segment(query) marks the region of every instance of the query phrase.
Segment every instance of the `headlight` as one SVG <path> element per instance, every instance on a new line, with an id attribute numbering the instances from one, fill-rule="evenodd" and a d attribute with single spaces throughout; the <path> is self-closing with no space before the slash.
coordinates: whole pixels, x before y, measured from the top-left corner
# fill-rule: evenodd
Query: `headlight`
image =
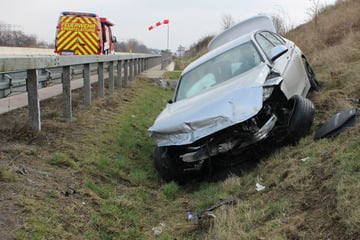
<path id="1" fill-rule="evenodd" d="M 267 86 L 269 87 L 264 87 L 263 90 L 263 101 L 266 101 L 271 95 L 274 89 L 274 87 L 272 86 Z"/>
<path id="2" fill-rule="evenodd" d="M 283 80 L 284 79 L 280 76 L 273 77 L 267 76 L 271 78 L 267 79 L 263 86 L 263 101 L 266 101 L 271 95 L 274 89 L 274 87 L 279 86 Z"/>

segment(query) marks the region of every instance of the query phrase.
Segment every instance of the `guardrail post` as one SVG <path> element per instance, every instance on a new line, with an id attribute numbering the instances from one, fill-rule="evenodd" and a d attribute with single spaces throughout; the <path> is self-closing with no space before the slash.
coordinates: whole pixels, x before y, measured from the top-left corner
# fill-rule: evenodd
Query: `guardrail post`
<path id="1" fill-rule="evenodd" d="M 27 70 L 27 78 L 26 85 L 27 83 L 28 102 L 28 106 L 30 121 L 30 126 L 33 130 L 40 131 L 41 131 L 41 121 L 40 108 L 38 92 L 38 87 L 37 89 L 38 83 L 38 74 L 36 69 L 30 69 L 32 70 Z"/>
<path id="2" fill-rule="evenodd" d="M 117 76 L 116 80 L 115 84 L 116 82 L 116 87 L 119 88 L 123 87 L 122 86 L 122 61 L 118 61 L 117 64 Z"/>
<path id="3" fill-rule="evenodd" d="M 140 72 L 140 59 L 137 59 L 136 64 L 136 74 L 137 76 Z"/>
<path id="4" fill-rule="evenodd" d="M 135 78 L 138 74 L 138 64 L 137 66 L 138 62 L 138 59 L 134 59 L 134 80 Z"/>
<path id="5" fill-rule="evenodd" d="M 114 92 L 114 63 L 115 62 L 111 61 L 109 63 L 109 89 L 110 94 L 113 94 Z"/>
<path id="6" fill-rule="evenodd" d="M 90 73 L 90 64 L 84 64 L 83 74 L 84 80 L 84 105 L 87 107 L 91 105 L 91 90 Z"/>
<path id="7" fill-rule="evenodd" d="M 133 80 L 133 60 L 129 60 L 129 76 L 128 80 L 131 81 Z"/>
<path id="8" fill-rule="evenodd" d="M 143 58 L 139 59 L 138 64 L 138 71 L 139 75 L 143 70 L 142 69 L 142 59 Z"/>
<path id="9" fill-rule="evenodd" d="M 71 67 L 69 66 L 63 66 L 62 78 L 63 96 L 63 117 L 68 121 L 72 121 L 72 103 L 71 84 Z"/>
<path id="10" fill-rule="evenodd" d="M 140 73 L 143 72 L 144 68 L 143 70 L 143 58 L 141 58 L 139 62 L 140 68 Z"/>
<path id="11" fill-rule="evenodd" d="M 128 60 L 125 60 L 124 63 L 124 79 L 122 83 L 122 87 L 126 87 L 127 85 L 128 80 L 129 76 L 128 77 L 129 64 Z"/>
<path id="12" fill-rule="evenodd" d="M 104 64 L 103 62 L 99 62 L 98 65 L 98 96 L 102 98 L 104 97 Z"/>
<path id="13" fill-rule="evenodd" d="M 136 62 L 136 74 L 137 76 L 140 72 L 140 59 L 137 59 Z"/>
<path id="14" fill-rule="evenodd" d="M 148 68 L 148 59 L 144 59 L 144 70 L 146 71 Z"/>

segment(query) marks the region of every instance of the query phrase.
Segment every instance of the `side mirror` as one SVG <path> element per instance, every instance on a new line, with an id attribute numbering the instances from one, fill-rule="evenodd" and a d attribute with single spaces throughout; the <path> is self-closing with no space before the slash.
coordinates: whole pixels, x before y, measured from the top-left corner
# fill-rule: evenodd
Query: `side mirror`
<path id="1" fill-rule="evenodd" d="M 173 102 L 172 98 L 171 100 L 170 98 L 167 102 L 168 104 L 172 104 Z"/>
<path id="2" fill-rule="evenodd" d="M 280 46 L 277 46 L 271 49 L 271 56 L 270 60 L 273 61 L 274 61 L 288 51 L 288 48 L 287 47 L 283 45 L 278 45 Z"/>
<path id="3" fill-rule="evenodd" d="M 112 42 L 115 43 L 117 42 L 117 40 L 116 36 L 112 36 Z"/>

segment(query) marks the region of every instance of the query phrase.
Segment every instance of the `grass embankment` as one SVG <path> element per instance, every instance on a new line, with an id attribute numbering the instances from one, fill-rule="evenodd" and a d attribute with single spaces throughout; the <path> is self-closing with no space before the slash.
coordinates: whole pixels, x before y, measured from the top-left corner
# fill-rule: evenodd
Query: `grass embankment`
<path id="1" fill-rule="evenodd" d="M 89 110 L 81 110 L 75 113 L 76 122 L 69 124 L 62 122 L 54 123 L 59 115 L 52 109 L 48 114 L 52 119 L 44 119 L 44 129 L 35 146 L 37 160 L 30 156 L 28 163 L 39 165 L 25 174 L 29 179 L 21 192 L 17 198 L 17 203 L 23 210 L 24 223 L 15 235 L 17 239 L 154 239 L 153 228 L 164 224 L 160 239 L 172 239 L 177 236 L 183 239 L 198 239 L 201 232 L 192 222 L 187 221 L 186 210 L 191 206 L 194 211 L 202 210 L 215 203 L 221 198 L 229 197 L 234 192 L 239 191 L 228 186 L 224 190 L 221 185 L 199 182 L 182 187 L 172 182 L 166 184 L 160 180 L 153 166 L 151 155 L 155 144 L 148 136 L 147 129 L 164 106 L 166 100 L 172 97 L 173 92 L 159 89 L 143 79 L 138 79 L 125 92 L 125 96 L 115 96 L 102 101 L 97 101 Z M 52 143 L 51 152 L 44 144 L 44 138 L 48 138 L 50 131 L 56 132 L 57 139 Z M 33 179 L 33 175 L 41 175 L 41 179 Z M 186 200 L 191 205 L 183 205 Z"/>
<path id="2" fill-rule="evenodd" d="M 41 168 L 53 174 L 46 174 L 43 170 L 36 173 L 46 180 L 42 186 L 26 180 L 33 187 L 31 192 L 24 184 L 19 192 L 18 203 L 23 209 L 24 222 L 17 234 L 18 239 L 154 239 L 152 228 L 164 223 L 159 239 L 357 239 L 360 234 L 360 163 L 360 129 L 359 125 L 333 139 L 313 140 L 314 131 L 331 116 L 344 108 L 359 107 L 352 99 L 360 99 L 359 71 L 360 67 L 359 30 L 357 18 L 349 14 L 354 11 L 357 17 L 360 10 L 359 1 L 342 1 L 338 6 L 326 8 L 318 18 L 317 26 L 312 22 L 288 34 L 304 51 L 317 72 L 322 90 L 309 96 L 316 106 L 316 117 L 311 134 L 300 141 L 296 146 L 284 147 L 263 158 L 254 168 L 244 168 L 238 176 L 232 175 L 224 180 L 211 183 L 204 181 L 193 182 L 183 186 L 172 183 L 164 183 L 158 177 L 152 164 L 151 155 L 154 143 L 148 136 L 146 131 L 173 93 L 152 86 L 140 78 L 128 89 L 125 97 L 112 98 L 95 105 L 89 110 L 76 112 L 77 122 L 69 128 L 72 136 L 68 134 L 60 135 L 52 146 L 49 156 L 44 156 L 45 145 L 23 150 L 20 156 L 39 160 L 38 164 L 45 163 Z M 213 212 L 217 218 L 195 225 L 186 220 L 184 201 L 188 201 L 194 213 L 205 209 L 222 199 L 236 197 L 241 193 L 245 197 L 234 206 L 223 206 Z M 319 43 L 320 39 L 328 39 L 334 32 L 328 30 L 329 36 L 325 36 L 326 29 L 336 29 L 343 32 L 342 37 Z M 0 175 L 12 183 L 20 180 L 3 170 Z M 45 121 L 43 134 L 52 133 L 54 124 Z M 337 24 L 338 20 L 346 17 L 344 24 L 333 28 L 327 24 Z M 254 189 L 257 182 L 266 188 L 259 192 Z M 48 134 L 46 139 L 50 142 L 52 134 Z M 320 32 L 322 38 L 313 37 Z M 64 186 L 72 187 L 65 191 Z M 346 30 L 345 25 L 353 27 Z M 64 122 L 61 128 L 68 126 Z"/>
<path id="3" fill-rule="evenodd" d="M 360 180 L 358 158 L 360 150 L 358 145 L 360 133 L 359 127 L 351 130 L 334 139 L 327 139 L 315 142 L 310 135 L 295 146 L 282 148 L 260 161 L 255 168 L 248 169 L 244 168 L 240 176 L 231 175 L 225 180 L 216 182 L 196 181 L 183 186 L 172 183 L 164 183 L 158 178 L 153 166 L 151 156 L 154 143 L 148 136 L 146 130 L 163 107 L 166 100 L 172 96 L 172 92 L 159 89 L 139 78 L 131 87 L 122 104 L 115 103 L 118 99 L 109 100 L 91 110 L 78 113 L 78 123 L 82 133 L 75 132 L 75 142 L 62 139 L 61 147 L 47 158 L 48 167 L 53 167 L 55 172 L 60 170 L 55 181 L 65 180 L 70 188 L 64 192 L 50 187 L 52 183 L 46 189 L 38 189 L 39 193 L 24 191 L 17 200 L 27 214 L 22 230 L 17 232 L 17 239 L 154 239 L 152 228 L 165 224 L 158 239 L 285 239 L 289 238 L 302 239 L 320 239 L 327 237 L 350 239 L 359 233 L 359 204 L 358 188 Z M 195 213 L 207 208 L 220 200 L 238 196 L 241 193 L 245 197 L 234 206 L 223 206 L 214 211 L 216 218 L 196 225 L 186 220 L 186 211 L 189 207 Z M 257 182 L 267 187 L 263 191 L 257 192 L 254 187 Z M 187 201 L 191 207 L 183 204 Z"/>

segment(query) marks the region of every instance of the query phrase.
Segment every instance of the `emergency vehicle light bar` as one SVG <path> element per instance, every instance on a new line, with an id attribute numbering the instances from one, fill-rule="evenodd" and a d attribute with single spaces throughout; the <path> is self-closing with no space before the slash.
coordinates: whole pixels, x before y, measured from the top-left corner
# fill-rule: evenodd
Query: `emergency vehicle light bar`
<path id="1" fill-rule="evenodd" d="M 68 15 L 81 16 L 94 17 L 98 17 L 98 15 L 93 13 L 88 13 L 76 12 L 72 12 L 64 11 L 66 12 L 62 12 L 62 15 L 66 16 Z"/>

